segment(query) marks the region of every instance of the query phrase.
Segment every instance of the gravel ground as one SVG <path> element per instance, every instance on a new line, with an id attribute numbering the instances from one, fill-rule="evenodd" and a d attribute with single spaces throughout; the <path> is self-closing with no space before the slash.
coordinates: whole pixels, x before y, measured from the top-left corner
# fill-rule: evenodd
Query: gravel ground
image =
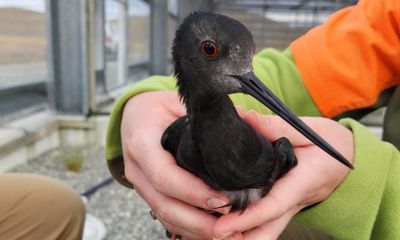
<path id="1" fill-rule="evenodd" d="M 148 239 L 150 240 L 165 239 L 164 230 L 160 223 L 152 220 L 148 213 L 149 209 L 145 203 L 135 192 L 124 187 L 115 182 L 100 189 L 91 196 L 87 204 L 87 212 L 101 219 L 107 228 L 107 240 Z M 90 146 L 85 148 L 79 148 L 57 149 L 47 153 L 38 158 L 33 160 L 26 164 L 23 164 L 14 169 L 15 172 L 25 172 L 42 174 L 59 179 L 71 186 L 77 191 L 81 193 L 107 178 L 110 177 L 104 157 L 104 149 L 97 146 Z M 66 160 L 68 156 L 81 157 L 84 161 L 80 171 L 76 173 L 66 170 Z"/>

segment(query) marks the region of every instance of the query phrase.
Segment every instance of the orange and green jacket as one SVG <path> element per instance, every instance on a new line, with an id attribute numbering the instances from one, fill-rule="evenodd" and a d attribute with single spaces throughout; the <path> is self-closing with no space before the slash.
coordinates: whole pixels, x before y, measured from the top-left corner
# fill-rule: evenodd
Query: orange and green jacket
<path id="1" fill-rule="evenodd" d="M 391 0 L 365 0 L 360 2 L 354 7 L 349 7 L 334 14 L 322 25 L 314 28 L 302 37 L 293 42 L 290 46 L 296 65 L 309 92 L 322 115 L 328 117 L 333 117 L 350 110 L 368 107 L 375 104 L 383 90 L 400 84 L 400 2 Z"/>
<path id="2" fill-rule="evenodd" d="M 315 28 L 291 44 L 289 49 L 282 52 L 271 49 L 265 49 L 253 57 L 253 65 L 256 75 L 290 108 L 298 115 L 336 117 L 353 110 L 374 106 L 382 92 L 399 84 L 400 56 L 400 18 L 400 0 L 362 0 L 355 6 L 344 9 L 331 16 L 323 25 Z M 363 126 L 352 119 L 341 119 L 341 123 L 353 131 L 355 147 L 354 164 L 355 170 L 351 171 L 342 183 L 326 200 L 314 207 L 301 212 L 295 216 L 295 220 L 321 230 L 338 239 L 354 240 L 381 239 L 400 239 L 400 153 L 393 145 L 380 141 Z M 115 162 L 123 161 L 120 133 L 120 126 L 123 108 L 126 101 L 133 96 L 145 91 L 176 90 L 174 77 L 154 76 L 133 85 L 116 104 L 111 115 L 106 139 L 106 158 L 112 169 Z M 247 109 L 253 109 L 264 114 L 271 114 L 271 111 L 251 97 L 241 94 L 234 94 L 230 96 L 236 105 L 240 105 Z M 119 172 L 124 170 L 119 166 Z"/>

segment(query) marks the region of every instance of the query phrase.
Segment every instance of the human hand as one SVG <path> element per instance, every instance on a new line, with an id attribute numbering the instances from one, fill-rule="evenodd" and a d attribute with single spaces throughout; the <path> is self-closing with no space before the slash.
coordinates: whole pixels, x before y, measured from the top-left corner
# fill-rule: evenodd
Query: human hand
<path id="1" fill-rule="evenodd" d="M 172 122 L 187 113 L 176 92 L 164 92 L 150 92 L 142 93 L 130 99 L 125 106 L 121 126 L 121 136 L 125 168 L 125 176 L 135 187 L 136 192 L 143 198 L 154 212 L 158 220 L 171 232 L 193 239 L 211 239 L 213 226 L 217 218 L 196 207 L 204 209 L 212 209 L 224 205 L 228 202 L 228 198 L 212 190 L 198 178 L 178 166 L 172 156 L 162 148 L 160 141 L 164 131 Z M 218 209 L 225 214 L 229 209 Z"/>
<path id="2" fill-rule="evenodd" d="M 284 136 L 288 138 L 292 144 L 298 160 L 298 165 L 276 182 L 270 192 L 257 203 L 248 207 L 243 214 L 237 212 L 223 216 L 217 220 L 214 226 L 213 233 L 216 239 L 230 239 L 228 236 L 232 233 L 236 233 L 234 239 L 249 239 L 254 240 L 261 239 L 266 240 L 273 239 L 277 239 L 294 215 L 305 207 L 322 201 L 329 196 L 348 174 L 349 169 L 344 166 L 313 144 L 280 118 L 275 116 L 263 116 L 253 111 L 241 115 L 247 121 L 258 131 L 269 140 L 274 141 L 279 138 Z M 353 157 L 353 136 L 351 131 L 334 121 L 329 119 L 313 117 L 304 117 L 301 119 L 326 140 L 349 160 L 352 161 Z"/>

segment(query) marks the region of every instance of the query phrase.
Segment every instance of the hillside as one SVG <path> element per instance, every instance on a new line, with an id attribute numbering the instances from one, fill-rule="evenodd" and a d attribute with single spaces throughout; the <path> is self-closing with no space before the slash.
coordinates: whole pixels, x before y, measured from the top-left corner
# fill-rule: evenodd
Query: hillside
<path id="1" fill-rule="evenodd" d="M 45 15 L 43 14 L 27 10 L 15 8 L 0 8 L 0 64 L 11 64 L 29 62 L 46 61 L 46 34 Z"/>

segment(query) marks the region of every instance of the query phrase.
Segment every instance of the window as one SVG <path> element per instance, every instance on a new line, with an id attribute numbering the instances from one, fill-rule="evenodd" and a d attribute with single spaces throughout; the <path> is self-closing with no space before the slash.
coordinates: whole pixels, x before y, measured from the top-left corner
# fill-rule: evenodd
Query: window
<path id="1" fill-rule="evenodd" d="M 46 86 L 48 72 L 47 67 L 46 9 L 44 0 L 32 0 L 28 1 L 18 0 L 0 0 L 0 104 L 0 121 L 4 122 L 24 112 L 30 112 L 35 109 L 43 108 L 47 105 Z"/>

